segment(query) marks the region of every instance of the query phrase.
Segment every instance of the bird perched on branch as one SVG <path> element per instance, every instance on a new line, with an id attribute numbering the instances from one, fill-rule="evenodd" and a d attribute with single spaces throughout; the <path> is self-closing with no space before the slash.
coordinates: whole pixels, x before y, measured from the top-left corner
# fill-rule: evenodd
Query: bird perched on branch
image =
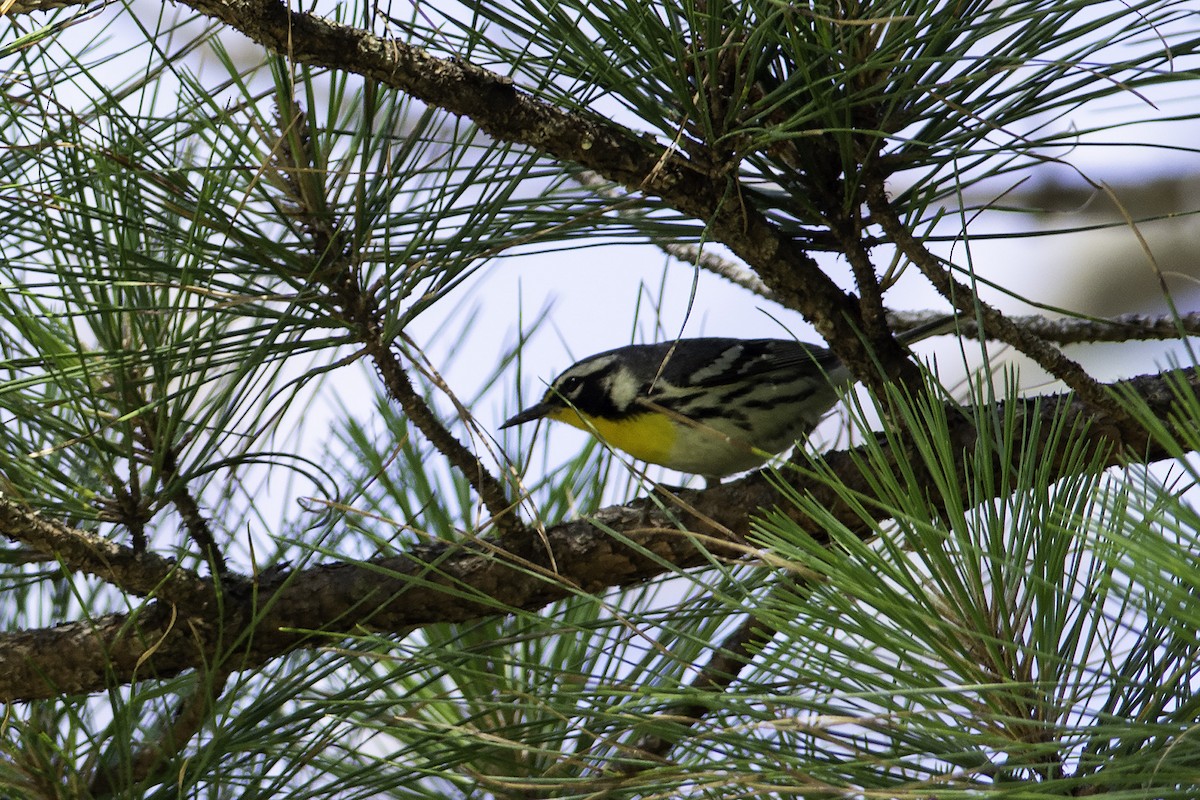
<path id="1" fill-rule="evenodd" d="M 753 469 L 808 435 L 854 381 L 847 367 L 827 348 L 783 339 L 694 338 L 649 345 L 630 345 L 594 355 L 575 363 L 554 380 L 540 401 L 505 421 L 501 429 L 546 418 L 588 431 L 639 460 L 706 477 L 711 483 L 731 474 Z M 897 335 L 900 342 L 907 345 L 954 329 L 955 318 L 946 316 Z"/>

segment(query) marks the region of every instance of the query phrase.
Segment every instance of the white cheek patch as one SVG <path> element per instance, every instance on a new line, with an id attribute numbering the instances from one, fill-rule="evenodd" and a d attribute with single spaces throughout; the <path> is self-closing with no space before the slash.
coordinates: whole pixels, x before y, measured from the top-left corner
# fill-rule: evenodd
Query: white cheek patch
<path id="1" fill-rule="evenodd" d="M 616 409 L 623 412 L 629 409 L 639 395 L 640 383 L 628 370 L 621 368 L 604 379 L 604 386 Z"/>

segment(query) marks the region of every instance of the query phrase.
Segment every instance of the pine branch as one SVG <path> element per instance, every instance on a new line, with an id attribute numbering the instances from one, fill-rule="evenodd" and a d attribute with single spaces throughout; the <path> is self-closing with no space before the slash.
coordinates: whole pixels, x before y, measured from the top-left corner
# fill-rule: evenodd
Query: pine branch
<path id="1" fill-rule="evenodd" d="M 642 194 L 661 197 L 666 204 L 707 223 L 710 234 L 755 268 L 781 304 L 800 312 L 858 375 L 875 375 L 878 363 L 890 367 L 901 364 L 906 355 L 895 341 L 875 340 L 873 353 L 862 342 L 857 332 L 864 329 L 856 300 L 824 273 L 803 246 L 743 200 L 742 187 L 712 177 L 711 170 L 623 126 L 594 115 L 568 111 L 550 105 L 517 88 L 511 80 L 460 59 L 442 59 L 402 42 L 385 40 L 364 31 L 290 9 L 276 0 L 191 0 L 185 4 L 224 23 L 294 62 L 349 71 L 401 90 L 429 104 L 469 118 L 491 137 L 526 145 L 558 160 L 578 164 Z"/>
<path id="2" fill-rule="evenodd" d="M 588 518 L 548 528 L 543 538 L 527 531 L 495 542 L 422 546 L 405 555 L 359 563 L 342 562 L 264 575 L 257 584 L 226 578 L 221 613 L 206 608 L 205 616 L 176 620 L 169 604 L 157 599 L 133 616 L 120 614 L 45 629 L 0 635 L 0 699 L 23 700 L 96 691 L 143 676 L 169 677 L 211 662 L 220 652 L 235 660 L 231 668 L 250 669 L 295 649 L 327 643 L 328 639 L 308 632 L 336 635 L 366 628 L 402 633 L 433 623 L 461 622 L 518 609 L 535 609 L 578 592 L 632 585 L 666 572 L 709 564 L 713 551 L 738 556 L 745 550 L 734 540 L 747 534 L 756 509 L 781 506 L 774 478 L 756 472 L 741 480 L 707 489 L 680 491 L 678 508 L 664 509 L 648 499 L 605 509 Z M 1148 375 L 1109 385 L 1105 389 L 1137 394 L 1159 420 L 1177 420 L 1175 389 L 1186 381 L 1189 392 L 1200 392 L 1200 372 L 1188 369 L 1170 376 Z M 1111 466 L 1135 458 L 1148 462 L 1175 455 L 1157 441 L 1120 439 L 1121 431 L 1111 426 L 1094 426 L 1085 445 Z M 999 416 L 1040 417 L 1044 425 L 1090 420 L 1089 407 L 1072 394 L 1025 399 L 996 411 Z M 789 471 L 782 473 L 795 490 L 813 498 L 857 535 L 870 539 L 877 532 L 823 483 Z M 0 504 L 5 536 L 44 548 L 54 546 L 42 532 L 48 523 L 9 504 Z M 854 449 L 826 454 L 824 462 L 853 491 L 872 497 L 871 479 L 860 471 L 861 458 Z M 88 534 L 53 527 L 72 550 L 71 562 L 96 572 L 106 559 L 78 549 Z M 961 460 L 971 451 L 976 428 L 957 407 L 948 417 Z M 1036 439 L 1022 444 L 1055 469 L 1082 462 L 1045 449 L 1045 442 Z M 820 525 L 784 503 L 784 510 L 801 526 L 816 532 Z M 1016 424 L 1015 431 L 1035 430 L 1037 426 Z M 699 533 L 711 550 L 697 547 Z M 907 459 L 907 454 L 892 452 L 892 459 Z M 204 580 L 210 593 L 219 587 Z"/>
<path id="3" fill-rule="evenodd" d="M 1133 435 L 1133 424 L 1098 382 L 1077 363 L 1041 339 L 1015 325 L 996 308 L 980 300 L 972 288 L 952 279 L 950 274 L 903 223 L 898 212 L 889 202 L 882 178 L 875 176 L 870 179 L 867 190 L 867 201 L 875 219 L 905 256 L 916 265 L 941 295 L 966 316 L 978 314 L 987 334 L 1012 345 L 1033 359 L 1050 374 L 1063 381 L 1097 412 L 1106 416 L 1109 423 L 1130 427 L 1129 435 Z"/>
<path id="4" fill-rule="evenodd" d="M 59 560 L 68 571 L 93 575 L 135 596 L 144 597 L 153 596 L 164 602 L 177 604 L 197 614 L 216 600 L 214 583 L 180 567 L 174 562 L 150 552 L 139 552 L 136 548 L 121 545 L 92 533 L 49 520 L 9 499 L 0 497 L 0 529 L 6 537 L 49 559 Z"/>

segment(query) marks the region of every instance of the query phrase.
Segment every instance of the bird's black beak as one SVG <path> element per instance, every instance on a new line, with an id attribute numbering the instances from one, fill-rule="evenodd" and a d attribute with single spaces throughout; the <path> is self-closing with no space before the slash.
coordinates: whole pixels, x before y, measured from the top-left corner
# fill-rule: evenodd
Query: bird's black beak
<path id="1" fill-rule="evenodd" d="M 541 402 L 520 412 L 499 426 L 502 429 L 543 418 L 555 407 L 549 403 Z"/>

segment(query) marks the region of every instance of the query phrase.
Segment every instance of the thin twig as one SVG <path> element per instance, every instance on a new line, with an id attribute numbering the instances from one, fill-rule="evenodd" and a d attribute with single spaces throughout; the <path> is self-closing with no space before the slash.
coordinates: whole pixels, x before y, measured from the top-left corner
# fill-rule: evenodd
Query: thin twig
<path id="1" fill-rule="evenodd" d="M 1052 318 L 1036 315 L 1007 317 L 1013 324 L 1045 340 L 1061 344 L 1072 344 L 1179 339 L 1183 336 L 1200 335 L 1200 312 L 1178 316 L 1128 314 L 1105 318 L 1080 318 L 1072 317 Z M 962 318 L 957 331 L 963 337 L 979 338 L 979 328 L 976 320 Z M 896 323 L 907 315 L 893 314 L 888 319 Z"/>
<path id="2" fill-rule="evenodd" d="M 275 152 L 278 182 L 291 204 L 288 213 L 299 220 L 310 237 L 310 247 L 316 261 L 310 275 L 327 289 L 336 306 L 334 313 L 353 330 L 368 357 L 374 362 L 389 397 L 400 405 L 406 416 L 442 455 L 461 472 L 477 493 L 496 525 L 505 532 L 517 531 L 521 525 L 510 512 L 512 506 L 502 484 L 487 469 L 482 462 L 445 427 L 414 388 L 391 339 L 384 336 L 383 314 L 375 296 L 363 288 L 355 254 L 332 209 L 337 206 L 328 199 L 310 139 L 306 134 L 304 111 L 293 100 L 291 106 L 280 108 L 280 140 Z"/>
<path id="3" fill-rule="evenodd" d="M 223 553 L 217 544 L 207 519 L 201 511 L 199 504 L 186 483 L 181 477 L 178 469 L 175 447 L 168 446 L 162 456 L 163 483 L 167 490 L 171 502 L 179 513 L 189 535 L 200 549 L 201 558 L 207 561 L 216 574 L 227 575 L 228 569 Z"/>
<path id="4" fill-rule="evenodd" d="M 517 533 L 523 528 L 510 511 L 513 504 L 508 498 L 501 483 L 486 469 L 480 460 L 445 427 L 414 388 L 393 349 L 376 339 L 366 343 L 367 351 L 376 365 L 388 395 L 399 404 L 407 417 L 422 433 L 438 452 L 460 471 L 475 490 L 497 526 L 505 534 Z"/>
<path id="5" fill-rule="evenodd" d="M 1131 422 L 1111 395 L 1076 362 L 1038 336 L 1019 327 L 994 307 L 982 301 L 970 287 L 954 279 L 934 255 L 917 240 L 897 215 L 888 198 L 881 178 L 873 177 L 868 180 L 867 201 L 875 220 L 904 255 L 917 266 L 939 293 L 966 316 L 978 315 L 989 338 L 995 338 L 1012 345 L 1036 361 L 1041 367 L 1075 391 L 1084 402 L 1110 422 L 1124 425 Z"/>
<path id="6" fill-rule="evenodd" d="M 774 299 L 774 292 L 749 269 L 735 261 L 718 256 L 711 247 L 707 249 L 697 245 L 681 244 L 652 239 L 651 243 L 667 254 L 685 263 L 699 267 L 766 299 Z M 608 199 L 621 200 L 630 197 L 625 193 L 620 191 L 610 182 L 594 171 L 585 170 L 575 173 L 574 177 L 582 185 L 596 190 L 597 194 Z M 619 216 L 630 217 L 634 216 L 631 210 L 617 205 L 616 212 Z"/>

